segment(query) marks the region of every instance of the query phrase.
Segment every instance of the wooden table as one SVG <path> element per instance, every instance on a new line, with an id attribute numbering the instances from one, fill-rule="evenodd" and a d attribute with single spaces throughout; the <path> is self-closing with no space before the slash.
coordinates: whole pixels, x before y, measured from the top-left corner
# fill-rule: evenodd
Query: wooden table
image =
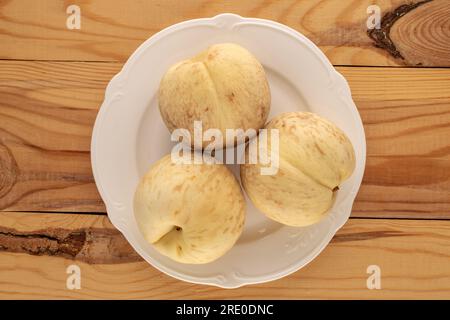
<path id="1" fill-rule="evenodd" d="M 318 0 L 160 1 L 52 0 L 20 1 L 1 0 L 0 8 L 0 298 L 354 298 L 450 298 L 450 1 L 368 0 Z M 297 273 L 278 281 L 231 290 L 189 284 L 171 278 L 157 271 L 140 258 L 108 220 L 103 203 L 96 189 L 90 166 L 90 143 L 92 127 L 107 83 L 141 42 L 163 28 L 180 21 L 200 17 L 209 17 L 223 12 L 272 19 L 293 27 L 315 42 L 350 83 L 354 99 L 363 120 L 367 138 L 367 165 L 363 183 L 354 206 L 352 217 L 318 258 Z M 74 264 L 81 269 L 81 289 L 69 290 L 66 285 L 67 267 Z M 378 265 L 381 271 L 381 289 L 369 290 L 366 285 L 369 265 Z M 78 5 L 81 11 L 81 29 L 68 29 L 65 24 L 70 15 L 66 11 L 70 4 Z M 366 22 L 372 15 L 366 11 L 370 4 L 378 4 L 382 16 L 380 29 L 368 29 Z"/>

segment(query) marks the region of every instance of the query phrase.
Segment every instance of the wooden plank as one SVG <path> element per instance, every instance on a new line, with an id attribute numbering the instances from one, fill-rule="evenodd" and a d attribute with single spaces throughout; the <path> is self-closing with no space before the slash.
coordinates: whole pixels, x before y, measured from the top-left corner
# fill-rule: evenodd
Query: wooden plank
<path id="1" fill-rule="evenodd" d="M 68 2 L 43 0 L 39 1 L 4 1 L 0 3 L 1 16 L 0 21 L 0 59 L 58 60 L 107 61 L 124 61 L 146 39 L 167 26 L 189 19 L 212 16 L 225 12 L 230 12 L 246 16 L 270 19 L 283 23 L 299 31 L 317 43 L 335 65 L 375 65 L 380 66 L 395 65 L 450 66 L 450 36 L 446 19 L 450 12 L 450 3 L 446 0 L 363 0 L 359 1 L 345 0 L 318 0 L 302 1 L 280 0 L 259 0 L 207 1 L 199 0 L 179 1 L 175 0 L 161 1 L 116 1 L 113 6 L 109 0 L 98 0 L 94 1 L 76 0 Z M 379 5 L 383 18 L 380 29 L 370 33 L 366 23 L 369 17 L 366 9 L 373 4 Z M 81 8 L 81 30 L 66 29 L 67 7 L 74 4 Z"/>
<path id="2" fill-rule="evenodd" d="M 367 160 L 364 180 L 353 209 L 353 217 L 412 217 L 417 219 L 424 218 L 450 218 L 450 212 L 450 90 L 450 72 L 443 69 L 425 70 L 421 69 L 375 68 L 356 68 L 347 67 L 338 69 L 349 81 L 354 99 L 363 120 L 367 143 Z"/>
<path id="3" fill-rule="evenodd" d="M 0 209 L 22 211 L 57 211 L 104 212 L 105 208 L 96 190 L 91 171 L 89 154 L 91 130 L 108 81 L 122 66 L 116 63 L 0 61 L 0 171 L 2 175 L 0 182 Z M 366 217 L 450 218 L 450 101 L 450 69 L 436 69 L 341 67 L 337 69 L 349 80 L 355 101 L 363 119 L 367 138 L 368 156 L 364 182 L 354 208 L 353 217 Z"/>
<path id="4" fill-rule="evenodd" d="M 58 63 L 54 64 L 35 62 L 24 62 L 2 61 L 0 65 L 0 138 L 0 166 L 2 175 L 0 193 L 0 208 L 5 209 L 25 210 L 104 211 L 104 206 L 95 187 L 90 165 L 90 143 L 92 127 L 107 83 L 113 74 L 118 71 L 119 66 L 113 63 L 94 64 L 78 63 Z"/>
<path id="5" fill-rule="evenodd" d="M 8 213 L 0 213 L 0 298 L 6 299 L 29 298 L 138 298 L 183 298 L 203 299 L 244 298 L 249 299 L 318 298 L 358 299 L 365 298 L 386 299 L 391 298 L 450 299 L 450 253 L 448 243 L 450 239 L 450 221 L 415 220 L 350 219 L 325 250 L 309 265 L 286 278 L 260 285 L 254 285 L 232 290 L 189 284 L 170 278 L 150 266 L 134 253 L 118 231 L 112 228 L 106 217 L 93 215 L 65 214 Z M 72 264 L 79 265 L 81 272 L 81 290 L 68 290 L 66 286 L 66 268 Z M 367 290 L 366 280 L 369 276 L 366 272 L 368 265 L 378 265 L 381 271 L 381 290 Z M 85 233 L 85 237 L 77 240 L 75 236 L 67 240 L 67 235 Z"/>
<path id="6" fill-rule="evenodd" d="M 121 68 L 118 63 L 46 62 L 1 61 L 0 66 L 0 165 L 3 176 L 0 189 L 0 209 L 6 210 L 61 211 L 104 212 L 104 206 L 96 190 L 90 166 L 89 150 L 91 130 L 108 80 Z M 389 217 L 450 218 L 450 187 L 449 166 L 450 142 L 447 138 L 450 134 L 450 70 L 440 69 L 342 68 L 338 68 L 349 81 L 355 101 L 363 119 L 367 137 L 368 155 L 366 172 L 363 185 L 355 206 L 354 217 Z"/>

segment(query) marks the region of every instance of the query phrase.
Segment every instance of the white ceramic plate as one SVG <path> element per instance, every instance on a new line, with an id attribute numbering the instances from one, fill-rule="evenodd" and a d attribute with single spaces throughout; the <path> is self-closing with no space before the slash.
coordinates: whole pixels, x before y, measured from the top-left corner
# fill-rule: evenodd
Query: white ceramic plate
<path id="1" fill-rule="evenodd" d="M 287 275 L 303 267 L 317 256 L 325 247 L 339 228 L 347 221 L 363 176 L 366 148 L 363 126 L 346 81 L 333 67 L 322 52 L 308 39 L 296 31 L 276 22 L 261 19 L 245 18 L 231 14 L 222 14 L 212 18 L 192 20 L 177 24 L 163 30 L 144 42 L 132 55 L 122 69 L 111 81 L 106 89 L 105 98 L 95 123 L 91 147 L 93 172 L 98 189 L 105 203 L 110 220 L 124 235 L 136 251 L 149 263 L 166 274 L 185 281 L 228 288 L 233 288 L 248 284 L 267 282 Z M 212 263 L 201 265 L 186 265 L 175 262 L 161 255 L 146 242 L 138 229 L 133 213 L 133 195 L 139 180 L 151 165 L 171 150 L 170 136 L 159 114 L 157 94 L 160 79 L 169 67 L 176 62 L 194 55 L 214 43 L 234 42 L 250 50 L 264 66 L 269 80 L 272 96 L 271 117 L 283 111 L 310 110 L 332 121 L 345 131 L 352 142 L 356 153 L 356 168 L 351 178 L 342 185 L 329 215 L 318 224 L 303 228 L 288 227 L 269 220 L 248 201 L 246 224 L 242 235 L 235 246 L 225 255 Z"/>

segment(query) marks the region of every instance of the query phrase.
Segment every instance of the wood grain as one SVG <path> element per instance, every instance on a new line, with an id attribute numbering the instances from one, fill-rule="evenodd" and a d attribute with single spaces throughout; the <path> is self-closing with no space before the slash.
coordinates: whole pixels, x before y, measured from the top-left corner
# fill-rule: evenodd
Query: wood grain
<path id="1" fill-rule="evenodd" d="M 182 298 L 204 299 L 225 298 L 247 299 L 272 298 L 373 298 L 377 299 L 398 298 L 450 299 L 450 252 L 448 244 L 450 240 L 450 221 L 440 221 L 365 219 L 350 219 L 320 256 L 303 269 L 286 278 L 260 285 L 254 285 L 232 290 L 228 290 L 185 283 L 166 276 L 138 258 L 104 216 L 71 214 L 44 214 L 7 212 L 0 214 L 0 228 L 10 230 L 7 236 L 0 230 L 0 298 L 7 299 L 30 298 Z M 65 258 L 48 249 L 47 243 L 36 244 L 34 254 L 16 253 L 8 247 L 13 242 L 29 247 L 28 239 L 23 234 L 38 234 L 42 237 L 53 237 L 55 229 L 66 232 L 111 233 L 111 244 L 102 248 L 97 242 L 83 241 L 82 246 L 86 254 L 81 258 Z M 66 290 L 66 268 L 73 263 L 81 268 L 81 290 Z M 368 275 L 365 271 L 369 265 L 378 265 L 381 269 L 381 290 L 370 290 L 365 286 Z"/>
<path id="2" fill-rule="evenodd" d="M 108 81 L 122 66 L 118 63 L 0 61 L 0 209 L 12 211 L 58 211 L 105 212 L 104 206 L 96 190 L 91 171 L 89 151 L 91 130 Z M 416 69 L 341 67 L 337 69 L 349 80 L 355 101 L 361 114 L 366 132 L 368 157 L 364 180 L 353 211 L 353 217 L 406 217 L 418 219 L 425 218 L 450 218 L 450 110 L 450 69 Z"/>
<path id="3" fill-rule="evenodd" d="M 450 3 L 447 1 L 432 1 L 413 10 L 392 26 L 390 35 L 398 50 L 410 65 L 424 65 L 428 66 L 433 65 L 443 65 L 448 66 L 450 59 Z"/>
<path id="4" fill-rule="evenodd" d="M 0 152 L 1 156 L 0 167 L 2 173 L 0 183 L 0 209 L 12 208 L 20 210 L 104 211 L 104 206 L 97 192 L 90 167 L 90 143 L 92 127 L 103 96 L 106 84 L 114 73 L 118 71 L 119 66 L 111 63 L 99 64 L 73 63 L 60 63 L 52 64 L 36 62 L 30 63 L 24 62 L 2 61 L 0 65 L 0 95 L 2 100 L 0 108 Z"/>
<path id="5" fill-rule="evenodd" d="M 257 299 L 303 298 L 372 299 L 450 299 L 450 67 L 450 49 L 450 0 L 233 0 L 229 1 L 187 0 L 110 1 L 106 0 L 24 1 L 0 0 L 0 299 L 91 298 L 209 299 L 214 298 Z M 228 290 L 185 283 L 164 275 L 142 260 L 105 215 L 105 207 L 96 189 L 90 164 L 90 143 L 92 127 L 107 84 L 133 51 L 145 40 L 167 26 L 189 19 L 213 16 L 225 12 L 274 20 L 296 29 L 315 42 L 348 80 L 365 128 L 367 141 L 367 162 L 363 182 L 350 219 L 320 256 L 304 268 L 288 277 L 269 283 Z M 73 263 L 81 267 L 81 290 L 66 289 L 66 268 Z M 369 290 L 366 286 L 368 265 L 377 265 L 381 267 L 382 290 Z M 81 30 L 68 30 L 66 8 L 73 3 L 81 7 Z M 366 23 L 368 17 L 367 6 L 377 4 L 382 12 L 381 28 L 368 30 Z M 434 67 L 430 68 L 390 68 L 393 66 Z"/>
<path id="6" fill-rule="evenodd" d="M 376 217 L 450 218 L 450 144 L 450 69 L 435 69 L 429 70 L 417 69 L 355 68 L 347 67 L 338 69 L 349 81 L 353 96 L 363 121 L 367 143 L 367 160 L 364 179 L 353 209 L 353 217 Z"/>
<path id="7" fill-rule="evenodd" d="M 213 16 L 220 13 L 229 12 L 247 16 L 271 19 L 285 24 L 301 32 L 316 43 L 335 65 L 374 65 L 378 66 L 395 65 L 450 66 L 450 35 L 447 16 L 450 9 L 450 2 L 446 0 L 437 0 L 418 6 L 399 19 L 391 26 L 382 30 L 380 38 L 390 37 L 394 46 L 394 51 L 369 36 L 366 23 L 368 18 L 367 9 L 369 5 L 375 4 L 379 6 L 384 17 L 405 5 L 422 2 L 424 0 L 312 0 L 306 1 L 284 0 L 245 0 L 221 1 L 199 0 L 179 1 L 175 0 L 161 1 L 156 0 L 146 1 L 116 1 L 113 6 L 109 0 L 89 1 L 85 0 L 57 1 L 44 0 L 40 1 L 0 1 L 0 32 L 0 58 L 5 59 L 99 61 L 125 61 L 132 52 L 147 38 L 169 25 L 189 19 Z M 81 30 L 67 30 L 66 25 L 66 8 L 72 4 L 80 5 L 81 13 Z M 400 57 L 392 53 L 396 50 L 400 51 Z"/>

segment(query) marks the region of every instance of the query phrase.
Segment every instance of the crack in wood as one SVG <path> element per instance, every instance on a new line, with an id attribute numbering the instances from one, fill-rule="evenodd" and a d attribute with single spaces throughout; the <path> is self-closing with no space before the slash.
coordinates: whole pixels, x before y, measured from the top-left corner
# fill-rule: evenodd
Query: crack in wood
<path id="1" fill-rule="evenodd" d="M 417 235 L 416 234 L 400 232 L 398 231 L 372 231 L 370 232 L 349 233 L 343 234 L 338 234 L 334 236 L 331 242 L 334 243 L 338 243 L 356 241 L 361 241 L 374 239 L 379 238 L 394 237 L 413 236 Z"/>
<path id="2" fill-rule="evenodd" d="M 105 263 L 109 264 L 122 263 L 141 261 L 141 259 L 124 238 L 119 231 L 112 229 L 90 228 L 71 230 L 56 228 L 26 232 L 19 231 L 11 228 L 0 227 L 0 251 L 18 253 L 25 253 L 33 255 L 43 255 L 61 257 L 86 262 L 92 264 L 96 264 Z"/>
<path id="3" fill-rule="evenodd" d="M 379 29 L 375 28 L 367 30 L 367 34 L 374 42 L 374 46 L 385 50 L 392 56 L 395 58 L 405 60 L 403 56 L 398 50 L 395 44 L 390 37 L 390 33 L 391 29 L 395 22 L 408 13 L 414 9 L 426 3 L 433 1 L 434 0 L 425 0 L 418 2 L 414 3 L 410 3 L 401 5 L 392 11 L 388 12 L 383 16 L 381 20 Z"/>
<path id="4" fill-rule="evenodd" d="M 1 227 L 0 230 L 0 240 L 2 244 L 3 251 L 16 252 L 24 252 L 35 255 L 44 255 L 59 256 L 75 258 L 76 256 L 81 250 L 86 240 L 86 233 L 83 231 L 74 231 L 68 232 L 55 229 L 46 233 L 39 231 L 27 233 L 19 232 L 13 229 Z"/>

